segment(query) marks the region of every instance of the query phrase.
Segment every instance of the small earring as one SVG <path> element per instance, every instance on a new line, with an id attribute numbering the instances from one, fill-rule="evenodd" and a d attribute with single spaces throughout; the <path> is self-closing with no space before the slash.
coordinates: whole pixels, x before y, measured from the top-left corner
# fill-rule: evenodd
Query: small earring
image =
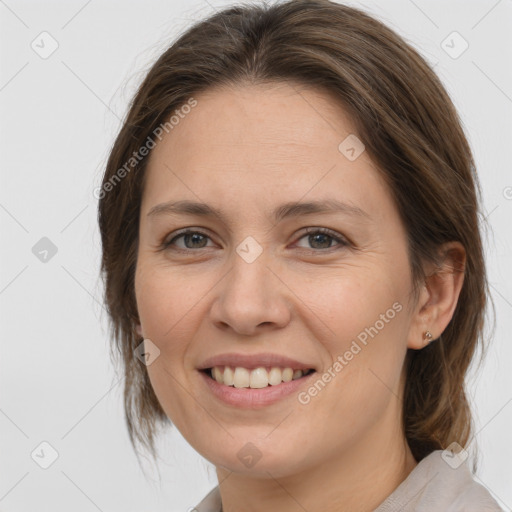
<path id="1" fill-rule="evenodd" d="M 430 331 L 426 331 L 423 336 L 424 340 L 427 340 L 429 344 L 432 340 L 433 336 L 431 332 Z"/>

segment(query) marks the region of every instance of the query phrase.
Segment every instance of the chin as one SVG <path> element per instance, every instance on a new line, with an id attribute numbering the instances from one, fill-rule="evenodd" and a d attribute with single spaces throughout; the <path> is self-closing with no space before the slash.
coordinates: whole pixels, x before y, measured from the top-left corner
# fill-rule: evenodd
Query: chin
<path id="1" fill-rule="evenodd" d="M 264 434 L 252 441 L 247 437 L 242 440 L 236 440 L 230 439 L 225 445 L 222 451 L 217 443 L 217 450 L 212 452 L 212 444 L 207 445 L 206 450 L 200 450 L 201 455 L 217 467 L 234 473 L 250 475 L 255 478 L 269 479 L 269 477 L 282 478 L 304 470 L 308 464 L 307 457 L 304 453 L 297 451 L 297 444 L 290 442 L 289 446 L 285 445 L 279 440 L 264 440 Z M 309 464 L 314 463 L 309 460 Z"/>

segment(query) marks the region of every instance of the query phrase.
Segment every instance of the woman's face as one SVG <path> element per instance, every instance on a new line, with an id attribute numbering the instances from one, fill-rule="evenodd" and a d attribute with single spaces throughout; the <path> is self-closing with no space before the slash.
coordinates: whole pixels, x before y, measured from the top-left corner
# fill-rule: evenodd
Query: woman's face
<path id="1" fill-rule="evenodd" d="M 322 92 L 281 84 L 211 90 L 195 97 L 197 103 L 163 138 L 151 152 L 141 210 L 139 247 L 135 284 L 142 336 L 150 341 L 146 349 L 158 355 L 147 367 L 154 392 L 167 415 L 196 450 L 213 463 L 233 471 L 279 476 L 295 473 L 333 457 L 350 456 L 361 450 L 384 445 L 399 435 L 404 353 L 412 337 L 414 308 L 405 232 L 388 189 L 358 140 L 353 126 L 342 108 Z M 219 360 L 217 373 L 228 381 L 234 372 L 235 386 L 216 383 L 201 369 L 212 366 L 208 359 L 227 354 L 235 359 Z M 251 371 L 257 367 L 303 367 L 317 371 L 287 383 L 290 371 Z M 244 388 L 248 381 L 262 387 L 270 376 L 274 384 L 255 389 Z M 261 354 L 290 358 L 291 362 L 260 358 Z M 185 228 L 198 233 L 181 236 Z M 183 207 L 186 201 L 203 205 Z M 153 208 L 168 203 L 168 208 Z"/>

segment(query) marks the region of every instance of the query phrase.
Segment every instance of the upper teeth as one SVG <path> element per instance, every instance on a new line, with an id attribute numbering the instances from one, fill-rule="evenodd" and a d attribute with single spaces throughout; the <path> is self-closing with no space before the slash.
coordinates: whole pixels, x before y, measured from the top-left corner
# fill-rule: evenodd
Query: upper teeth
<path id="1" fill-rule="evenodd" d="M 309 370 L 295 370 L 288 368 L 271 367 L 269 372 L 265 367 L 259 367 L 251 370 L 241 367 L 232 368 L 228 366 L 222 367 L 216 366 L 212 368 L 211 375 L 219 383 L 238 388 L 250 387 L 251 388 L 263 388 L 268 386 L 269 384 L 274 386 L 284 382 L 288 382 L 302 377 Z"/>

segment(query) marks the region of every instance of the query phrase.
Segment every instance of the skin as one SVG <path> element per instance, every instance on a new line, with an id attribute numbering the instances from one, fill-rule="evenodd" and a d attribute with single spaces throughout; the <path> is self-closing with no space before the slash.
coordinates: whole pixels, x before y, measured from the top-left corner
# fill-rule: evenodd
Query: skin
<path id="1" fill-rule="evenodd" d="M 140 322 L 136 330 L 160 349 L 160 356 L 147 368 L 154 391 L 166 414 L 194 448 L 216 466 L 224 511 L 371 511 L 380 504 L 417 465 L 403 436 L 401 411 L 404 382 L 403 362 L 408 348 L 419 350 L 427 344 L 422 334 L 429 329 L 436 339 L 451 320 L 462 284 L 462 274 L 448 272 L 452 264 L 464 265 L 464 249 L 457 243 L 447 244 L 446 271 L 427 279 L 414 298 L 404 228 L 387 187 L 366 151 L 352 162 L 338 150 L 339 143 L 356 130 L 341 106 L 322 91 L 282 83 L 211 89 L 195 97 L 199 103 L 162 139 L 151 153 L 141 208 L 139 249 L 135 285 Z M 221 403 L 207 390 L 196 368 L 208 357 L 227 352 L 248 353 L 273 352 L 298 359 L 326 371 L 366 327 L 373 326 L 397 302 L 403 307 L 306 406 L 293 394 L 272 405 L 254 410 L 244 410 Z M 277 206 L 290 201 L 324 200 L 329 197 L 362 208 L 367 218 L 340 213 L 305 214 L 275 222 L 270 213 Z M 184 199 L 203 202 L 223 210 L 225 219 L 186 214 L 147 215 L 156 204 Z M 248 235 L 254 238 L 264 251 L 253 263 L 247 263 L 235 250 Z M 250 441 L 262 455 L 253 467 L 245 467 L 236 453 Z M 185 226 L 197 229 L 208 236 L 194 240 L 179 238 L 166 249 L 159 248 Z M 348 246 L 328 237 L 308 236 L 304 228 L 323 227 L 334 231 Z"/>

